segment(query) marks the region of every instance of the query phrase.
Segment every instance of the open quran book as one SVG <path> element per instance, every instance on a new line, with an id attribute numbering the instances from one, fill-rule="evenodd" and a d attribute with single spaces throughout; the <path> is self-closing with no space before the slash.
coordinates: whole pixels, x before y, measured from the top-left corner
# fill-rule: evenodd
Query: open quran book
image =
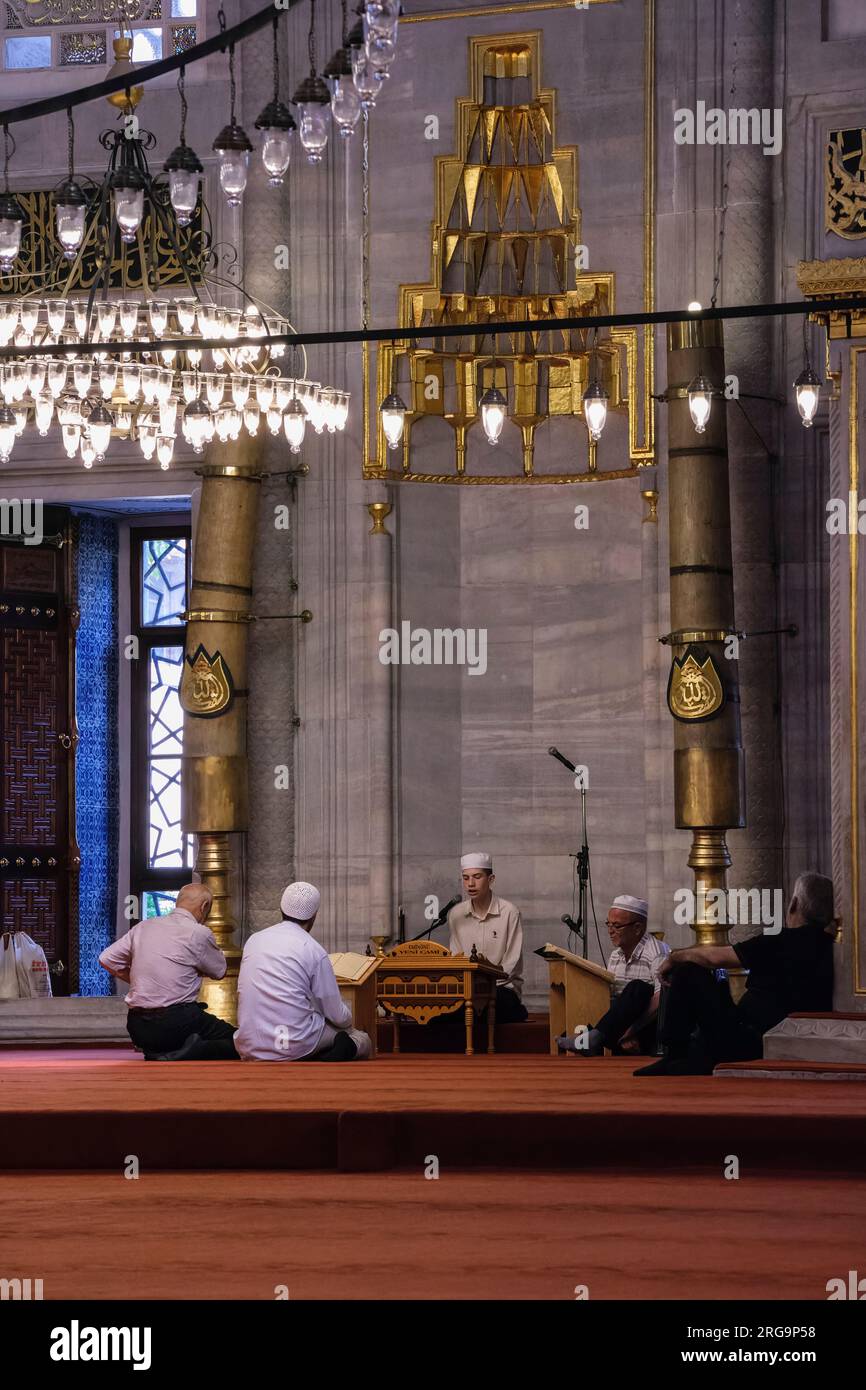
<path id="1" fill-rule="evenodd" d="M 338 981 L 344 981 L 356 983 L 362 981 L 371 968 L 375 967 L 376 957 L 354 952 L 331 953 L 329 957 Z"/>

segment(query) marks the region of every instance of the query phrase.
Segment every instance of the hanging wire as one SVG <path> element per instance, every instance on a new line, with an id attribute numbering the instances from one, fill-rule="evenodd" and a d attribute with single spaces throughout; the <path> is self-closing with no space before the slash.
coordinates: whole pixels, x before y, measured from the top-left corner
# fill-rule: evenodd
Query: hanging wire
<path id="1" fill-rule="evenodd" d="M 230 89 L 230 123 L 233 127 L 236 123 L 236 84 L 234 66 L 234 45 L 229 45 L 229 67 Z"/>
<path id="2" fill-rule="evenodd" d="M 276 14 L 272 22 L 273 58 L 273 99 L 276 103 L 279 99 L 279 85 L 280 79 L 279 56 L 278 33 L 278 19 Z"/>
<path id="3" fill-rule="evenodd" d="M 186 145 L 186 68 L 182 68 L 178 75 L 178 92 L 181 99 L 181 145 Z"/>
<path id="4" fill-rule="evenodd" d="M 4 133 L 4 192 L 9 194 L 9 166 L 10 160 L 16 149 L 16 145 L 14 140 L 9 131 L 8 125 L 4 125 L 3 129 Z"/>
<path id="5" fill-rule="evenodd" d="M 348 32 L 347 17 L 347 0 L 341 0 L 341 11 L 342 15 L 341 34 L 341 44 L 344 49 L 347 45 Z"/>
<path id="6" fill-rule="evenodd" d="M 315 0 L 310 0 L 310 24 L 308 36 L 308 49 L 310 62 L 311 78 L 316 75 L 315 21 Z"/>
<path id="7" fill-rule="evenodd" d="M 711 296 L 711 308 L 716 307 L 721 278 L 723 253 L 728 205 L 729 181 L 733 145 L 727 144 L 724 165 L 719 230 L 715 270 Z M 738 60 L 738 37 L 735 29 L 733 45 L 733 55 L 731 79 L 729 109 L 733 109 L 736 87 Z M 738 3 L 736 13 L 737 20 L 740 16 L 740 7 Z"/>
<path id="8" fill-rule="evenodd" d="M 369 331 L 370 309 L 370 216 L 369 195 L 370 191 L 369 172 L 369 111 L 363 108 L 362 114 L 363 130 L 362 153 L 362 236 L 361 240 L 362 252 L 362 330 Z"/>
<path id="9" fill-rule="evenodd" d="M 70 183 L 74 177 L 74 147 L 75 129 L 71 106 L 67 111 L 68 158 L 68 176 Z"/>

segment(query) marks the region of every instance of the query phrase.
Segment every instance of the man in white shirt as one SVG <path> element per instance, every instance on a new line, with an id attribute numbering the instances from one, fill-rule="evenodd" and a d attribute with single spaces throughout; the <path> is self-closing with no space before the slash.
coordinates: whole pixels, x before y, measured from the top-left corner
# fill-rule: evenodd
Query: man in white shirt
<path id="1" fill-rule="evenodd" d="M 189 884 L 179 890 L 174 911 L 165 916 L 140 921 L 99 956 L 100 964 L 114 976 L 131 985 L 126 997 L 128 1009 L 127 1029 L 135 1047 L 144 1052 L 146 1060 L 237 1060 L 231 1024 L 208 1013 L 205 1005 L 197 1002 L 202 976 L 219 980 L 226 974 L 227 962 L 206 922 L 212 906 L 212 893 L 204 884 Z"/>
<path id="2" fill-rule="evenodd" d="M 350 1061 L 371 1056 L 370 1036 L 352 1027 L 352 1012 L 342 999 L 329 955 L 311 935 L 320 903 L 320 892 L 310 883 L 298 882 L 288 886 L 281 898 L 282 922 L 255 932 L 245 944 L 239 973 L 237 1049 L 243 1060 L 284 1061 Z"/>
<path id="3" fill-rule="evenodd" d="M 648 905 L 646 901 L 629 895 L 616 896 L 608 914 L 606 923 L 613 948 L 606 967 L 614 976 L 610 1008 L 588 1033 L 584 1030 L 575 1039 L 562 1035 L 558 1040 L 560 1050 L 586 1056 L 599 1056 L 607 1048 L 615 1054 L 655 1053 L 657 1012 L 661 995 L 660 968 L 670 949 L 647 932 Z"/>
<path id="4" fill-rule="evenodd" d="M 523 978 L 523 934 L 519 909 L 493 893 L 495 879 L 491 855 L 485 852 L 464 854 L 461 860 L 462 881 L 467 900 L 452 909 L 448 917 L 451 953 L 470 956 L 474 945 L 477 953 L 506 972 L 506 978 L 498 982 L 496 1001 L 496 1023 L 523 1022 L 529 1017 L 521 1001 Z"/>

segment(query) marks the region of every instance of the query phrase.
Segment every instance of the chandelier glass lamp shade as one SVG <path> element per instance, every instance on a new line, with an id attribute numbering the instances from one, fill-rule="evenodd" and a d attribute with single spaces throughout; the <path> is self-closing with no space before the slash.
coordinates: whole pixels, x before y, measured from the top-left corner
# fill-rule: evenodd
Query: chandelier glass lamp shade
<path id="1" fill-rule="evenodd" d="M 178 144 L 166 159 L 163 168 L 169 176 L 169 196 L 179 226 L 185 227 L 190 225 L 198 203 L 199 180 L 204 168 L 195 153 L 186 143 L 185 134 L 187 111 L 187 103 L 185 95 L 185 70 L 181 68 L 178 85 L 181 102 L 181 124 Z"/>
<path id="2" fill-rule="evenodd" d="M 131 161 L 123 160 L 112 176 L 111 183 L 115 217 L 123 242 L 129 244 L 134 242 L 143 218 L 145 182 L 141 173 Z"/>
<path id="3" fill-rule="evenodd" d="M 279 93 L 280 70 L 279 63 L 278 23 L 275 15 L 272 26 L 273 46 L 273 93 L 271 101 L 266 105 L 255 122 L 255 128 L 262 132 L 261 156 L 270 187 L 278 187 L 282 184 L 290 163 L 292 144 L 292 133 L 296 128 L 296 124 L 287 106 L 280 100 Z"/>
<path id="4" fill-rule="evenodd" d="M 326 111 L 330 104 L 330 93 L 323 80 L 316 73 L 315 22 L 315 0 L 310 0 L 310 26 L 308 38 L 310 74 L 298 85 L 291 102 L 298 108 L 300 141 L 307 154 L 308 162 L 312 164 L 320 164 L 327 146 L 329 129 Z"/>
<path id="5" fill-rule="evenodd" d="M 392 391 L 383 400 L 380 407 L 382 426 L 389 449 L 396 450 L 399 446 L 403 437 L 405 416 L 407 408 L 403 400 L 396 392 Z"/>
<path id="6" fill-rule="evenodd" d="M 483 394 L 480 401 L 480 409 L 482 426 L 488 441 L 492 445 L 497 444 L 503 428 L 507 412 L 507 399 L 495 385 L 486 390 Z"/>
<path id="7" fill-rule="evenodd" d="M 17 200 L 7 189 L 0 196 L 0 271 L 5 273 L 9 271 L 19 255 L 24 221 L 24 214 Z"/>
<path id="8" fill-rule="evenodd" d="M 282 421 L 284 432 L 292 453 L 298 454 L 304 439 L 307 416 L 302 403 L 294 396 L 283 414 Z"/>
<path id="9" fill-rule="evenodd" d="M 348 138 L 352 135 L 361 115 L 361 98 L 354 83 L 351 57 L 349 49 L 342 46 L 333 56 L 324 70 L 324 77 L 330 89 L 331 95 L 330 100 L 332 116 L 342 137 Z"/>
<path id="10" fill-rule="evenodd" d="M 220 159 L 219 175 L 221 186 L 230 207 L 240 206 L 247 183 L 250 153 L 253 147 L 246 133 L 236 120 L 236 87 L 234 71 L 234 45 L 229 47 L 230 101 L 230 118 L 213 143 L 213 149 Z"/>
<path id="11" fill-rule="evenodd" d="M 261 111 L 254 127 L 262 132 L 261 155 L 269 186 L 276 187 L 282 185 L 290 164 L 292 145 L 292 135 L 297 125 L 287 106 L 276 97 Z"/>
<path id="12" fill-rule="evenodd" d="M 87 202 L 86 196 L 78 183 L 71 176 L 59 186 L 54 195 L 56 236 L 62 248 L 64 257 L 68 260 L 74 260 L 81 246 L 84 234 Z"/>
<path id="13" fill-rule="evenodd" d="M 821 380 L 808 363 L 794 382 L 796 403 L 804 427 L 809 429 L 812 425 L 817 411 L 820 397 Z"/>
<path id="14" fill-rule="evenodd" d="M 693 379 L 688 388 L 689 409 L 696 433 L 704 433 L 710 416 L 713 392 L 712 384 L 702 373 Z"/>
<path id="15" fill-rule="evenodd" d="M 608 395 L 599 381 L 595 379 L 589 383 L 582 397 L 584 415 L 591 440 L 595 442 L 599 440 L 606 422 L 609 399 Z"/>

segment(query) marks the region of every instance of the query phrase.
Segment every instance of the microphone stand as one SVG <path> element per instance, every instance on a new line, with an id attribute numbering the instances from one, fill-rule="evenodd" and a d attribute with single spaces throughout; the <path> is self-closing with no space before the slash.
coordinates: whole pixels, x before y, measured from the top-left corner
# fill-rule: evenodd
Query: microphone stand
<path id="1" fill-rule="evenodd" d="M 587 887 L 589 875 L 589 847 L 587 841 L 586 787 L 582 774 L 580 780 L 581 810 L 581 831 L 582 839 L 581 848 L 577 855 L 571 857 L 576 858 L 579 884 L 577 933 L 582 947 L 581 956 L 587 960 L 587 938 L 588 928 L 587 905 Z"/>

